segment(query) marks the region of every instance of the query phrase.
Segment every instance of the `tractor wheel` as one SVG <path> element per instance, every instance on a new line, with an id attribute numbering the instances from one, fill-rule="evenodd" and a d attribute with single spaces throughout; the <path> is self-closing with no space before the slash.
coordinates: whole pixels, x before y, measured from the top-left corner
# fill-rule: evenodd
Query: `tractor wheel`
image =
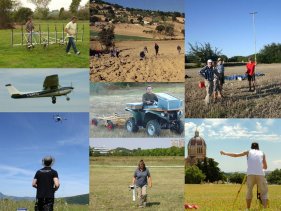
<path id="1" fill-rule="evenodd" d="M 95 118 L 93 118 L 92 121 L 92 125 L 97 126 L 98 126 L 98 120 Z"/>
<path id="2" fill-rule="evenodd" d="M 131 117 L 126 121 L 125 126 L 125 127 L 128 132 L 132 132 L 134 133 L 138 132 L 139 128 L 136 124 L 136 122 L 134 118 L 132 117 Z"/>
<path id="3" fill-rule="evenodd" d="M 183 122 L 179 120 L 178 122 L 177 120 L 175 127 L 172 129 L 171 130 L 176 133 L 178 134 L 182 134 L 184 131 L 184 123 Z"/>
<path id="4" fill-rule="evenodd" d="M 156 120 L 151 120 L 147 123 L 146 127 L 146 131 L 149 136 L 159 136 L 161 131 L 161 127 L 158 121 Z"/>
<path id="5" fill-rule="evenodd" d="M 107 123 L 106 127 L 107 127 L 108 130 L 113 130 L 114 129 L 114 125 L 112 121 L 108 120 Z"/>

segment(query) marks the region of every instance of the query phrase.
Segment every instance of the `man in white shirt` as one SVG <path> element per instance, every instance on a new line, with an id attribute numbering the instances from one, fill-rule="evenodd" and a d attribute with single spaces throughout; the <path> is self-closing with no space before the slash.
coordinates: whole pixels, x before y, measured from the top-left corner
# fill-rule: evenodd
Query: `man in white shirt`
<path id="1" fill-rule="evenodd" d="M 247 167 L 248 165 L 247 172 L 247 193 L 246 197 L 247 209 L 250 209 L 253 194 L 252 191 L 255 184 L 257 185 L 260 192 L 260 196 L 264 208 L 267 208 L 268 196 L 268 191 L 267 182 L 265 178 L 264 170 L 268 169 L 267 168 L 267 164 L 266 160 L 265 155 L 262 151 L 259 150 L 259 146 L 257 142 L 253 142 L 251 146 L 251 150 L 240 153 L 230 153 L 222 151 L 221 150 L 221 155 L 226 155 L 232 157 L 238 157 L 247 156 Z"/>
<path id="2" fill-rule="evenodd" d="M 74 16 L 73 16 L 70 22 L 66 25 L 64 30 L 67 34 L 68 39 L 68 43 L 66 48 L 66 52 L 67 54 L 71 54 L 70 52 L 70 48 L 73 47 L 74 52 L 76 52 L 74 53 L 78 55 L 81 53 L 77 50 L 75 42 L 75 38 L 77 31 L 77 22 L 76 24 L 77 18 Z"/>

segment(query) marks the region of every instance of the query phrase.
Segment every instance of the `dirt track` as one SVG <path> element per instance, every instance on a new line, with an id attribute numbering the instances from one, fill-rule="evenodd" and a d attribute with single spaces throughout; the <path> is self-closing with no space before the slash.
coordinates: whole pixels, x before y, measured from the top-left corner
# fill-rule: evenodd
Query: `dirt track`
<path id="1" fill-rule="evenodd" d="M 116 44 L 120 51 L 120 58 L 112 57 L 108 54 L 104 55 L 100 58 L 95 57 L 91 59 L 91 66 L 90 77 L 93 82 L 184 82 L 184 41 L 157 41 L 158 45 L 160 46 L 159 55 L 155 57 L 154 45 L 155 41 L 123 41 Z M 145 60 L 140 60 L 139 54 L 143 50 L 144 46 L 148 46 L 148 53 Z M 177 46 L 180 45 L 182 49 L 180 56 L 177 51 Z"/>
<path id="2" fill-rule="evenodd" d="M 199 68 L 186 70 L 187 75 L 191 77 L 186 79 L 186 99 L 185 110 L 187 118 L 256 118 L 281 118 L 281 73 L 280 75 L 281 68 L 281 64 L 276 64 L 264 65 L 262 64 L 257 66 L 256 72 L 261 72 L 265 74 L 265 76 L 255 78 L 257 81 L 257 93 L 251 92 L 248 91 L 248 80 L 238 81 L 226 81 L 224 88 L 224 94 L 225 98 L 216 102 L 213 99 L 209 106 L 205 106 L 204 99 L 206 93 L 205 89 L 200 89 L 198 86 L 199 81 L 203 79 L 198 75 Z M 226 67 L 225 72 L 226 76 L 236 74 L 241 74 L 245 73 L 245 66 L 240 66 L 238 67 Z"/>

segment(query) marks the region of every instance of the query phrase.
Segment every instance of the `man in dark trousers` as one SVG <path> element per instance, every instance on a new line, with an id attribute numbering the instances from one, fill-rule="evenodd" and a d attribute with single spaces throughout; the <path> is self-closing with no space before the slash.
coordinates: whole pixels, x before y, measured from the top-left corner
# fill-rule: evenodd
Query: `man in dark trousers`
<path id="1" fill-rule="evenodd" d="M 155 45 L 155 49 L 156 57 L 158 55 L 159 51 L 159 46 L 156 42 Z"/>
<path id="2" fill-rule="evenodd" d="M 157 97 L 152 91 L 152 86 L 147 86 L 146 91 L 147 92 L 143 95 L 142 99 L 144 107 L 145 106 L 151 106 L 156 102 L 158 102 L 158 98 Z"/>
<path id="3" fill-rule="evenodd" d="M 256 61 L 255 63 L 251 57 L 249 57 L 248 60 L 248 62 L 246 66 L 247 69 L 246 74 L 248 78 L 249 85 L 249 89 L 250 93 L 252 91 L 252 87 L 253 87 L 253 91 L 255 91 L 256 83 L 255 77 L 255 73 Z"/>
<path id="4" fill-rule="evenodd" d="M 53 211 L 55 190 L 56 191 L 57 191 L 60 185 L 57 171 L 56 171 L 50 167 L 54 164 L 54 160 L 51 156 L 47 156 L 42 159 L 43 168 L 37 171 L 34 177 L 32 184 L 33 187 L 37 189 L 36 198 L 35 211 Z"/>

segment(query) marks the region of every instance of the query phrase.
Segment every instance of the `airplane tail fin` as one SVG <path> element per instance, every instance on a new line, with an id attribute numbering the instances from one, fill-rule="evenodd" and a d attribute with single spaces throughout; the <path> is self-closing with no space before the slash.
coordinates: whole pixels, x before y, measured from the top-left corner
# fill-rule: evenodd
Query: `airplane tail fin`
<path id="1" fill-rule="evenodd" d="M 10 95 L 12 96 L 13 95 L 21 94 L 21 92 L 20 92 L 13 86 L 11 85 L 13 84 L 7 84 L 6 86 Z"/>

